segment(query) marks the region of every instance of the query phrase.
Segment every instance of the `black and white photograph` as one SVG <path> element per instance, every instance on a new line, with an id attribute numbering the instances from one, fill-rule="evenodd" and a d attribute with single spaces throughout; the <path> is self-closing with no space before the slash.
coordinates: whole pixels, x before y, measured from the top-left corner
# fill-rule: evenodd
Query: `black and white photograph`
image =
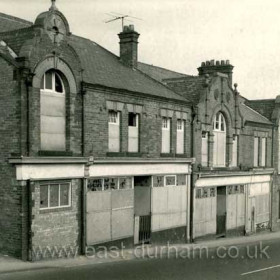
<path id="1" fill-rule="evenodd" d="M 280 280 L 280 2 L 275 0 L 61 0 L 0 0 L 0 280 L 117 280 L 168 280 L 251 280 Z"/>

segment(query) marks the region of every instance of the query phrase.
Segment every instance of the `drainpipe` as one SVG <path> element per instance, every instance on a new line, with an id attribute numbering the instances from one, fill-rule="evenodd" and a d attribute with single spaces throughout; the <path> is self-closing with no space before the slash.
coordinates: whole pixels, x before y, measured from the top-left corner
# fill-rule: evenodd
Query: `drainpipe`
<path id="1" fill-rule="evenodd" d="M 193 197 L 194 191 L 194 184 L 195 180 L 194 175 L 193 168 L 192 168 L 190 184 L 190 224 L 189 232 L 190 240 L 191 244 L 193 241 L 193 225 L 194 199 L 194 195 Z M 194 126 L 195 112 L 194 108 L 192 108 L 192 112 L 191 129 L 191 139 L 190 143 L 191 147 L 191 157 L 194 158 L 194 145 L 195 141 L 194 136 L 195 135 L 194 130 Z"/>

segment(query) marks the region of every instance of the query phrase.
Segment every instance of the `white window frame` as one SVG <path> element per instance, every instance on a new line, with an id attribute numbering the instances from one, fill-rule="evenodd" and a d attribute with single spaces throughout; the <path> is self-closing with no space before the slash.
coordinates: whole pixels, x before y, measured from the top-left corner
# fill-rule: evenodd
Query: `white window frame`
<path id="1" fill-rule="evenodd" d="M 208 166 L 209 155 L 208 146 L 208 132 L 206 131 L 202 131 L 201 140 L 201 162 L 202 166 Z M 206 145 L 205 148 L 206 149 L 205 154 L 203 150 L 204 145 Z M 204 158 L 205 156 L 205 160 L 204 162 Z"/>
<path id="2" fill-rule="evenodd" d="M 109 110 L 108 115 L 109 113 L 109 117 L 108 123 L 110 124 L 119 125 L 120 123 L 120 113 L 119 111 Z M 111 114 L 112 114 L 113 113 L 117 115 L 111 116 L 110 115 Z M 115 121 L 112 121 L 113 120 Z"/>
<path id="3" fill-rule="evenodd" d="M 264 167 L 266 166 L 266 154 L 267 144 L 267 140 L 264 136 L 262 139 L 261 137 L 261 166 Z"/>
<path id="4" fill-rule="evenodd" d="M 166 117 L 162 117 L 162 129 L 165 130 L 170 130 L 170 118 Z"/>
<path id="5" fill-rule="evenodd" d="M 161 145 L 161 153 L 170 153 L 171 149 L 171 128 L 170 130 L 171 124 L 171 118 L 166 117 L 162 117 L 162 131 L 168 132 L 168 134 L 169 140 L 165 139 L 163 134 L 162 132 Z M 164 144 L 164 140 L 168 142 L 169 144 L 168 151 L 166 150 L 162 149 L 166 147 L 162 144 Z"/>
<path id="6" fill-rule="evenodd" d="M 227 126 L 225 118 L 222 112 L 220 112 L 220 111 L 216 113 L 214 118 L 213 121 L 213 130 L 214 138 L 213 161 L 213 166 L 216 167 L 225 167 L 226 165 L 226 161 L 227 147 L 226 143 L 227 133 Z M 224 147 L 223 162 L 222 164 L 218 164 L 219 160 L 218 153 L 217 155 L 218 151 L 219 150 L 215 151 L 217 145 L 215 141 L 219 141 L 217 139 L 217 137 L 221 136 L 221 134 L 225 134 L 223 135 L 224 139 Z M 222 125 L 223 123 L 223 127 Z M 216 159 L 216 163 L 215 161 Z"/>
<path id="7" fill-rule="evenodd" d="M 259 148 L 260 142 L 259 137 L 254 137 L 254 158 L 253 156 L 254 164 L 253 163 L 254 167 L 258 167 L 259 165 Z"/>
<path id="8" fill-rule="evenodd" d="M 164 178 L 164 186 L 169 187 L 177 186 L 177 176 L 175 175 L 165 175 Z M 167 182 L 167 177 L 175 177 L 175 184 L 173 185 L 167 185 L 166 180 Z"/>
<path id="9" fill-rule="evenodd" d="M 47 89 L 46 86 L 46 72 L 49 72 L 47 71 L 45 72 L 43 76 L 43 89 L 40 90 L 42 91 L 52 93 L 61 94 L 59 95 L 64 94 L 65 96 L 65 89 L 63 81 L 59 73 L 54 70 L 51 70 L 52 76 L 52 89 Z M 55 89 L 55 75 L 57 75 L 60 80 L 60 83 L 61 81 L 63 91 L 61 92 L 57 92 Z"/>
<path id="10" fill-rule="evenodd" d="M 40 193 L 41 191 L 41 186 L 48 186 L 48 207 L 40 207 L 40 210 L 52 209 L 56 209 L 67 208 L 71 207 L 72 203 L 72 186 L 71 182 L 61 182 L 59 183 L 44 183 L 40 184 Z M 65 205 L 61 206 L 60 203 L 60 187 L 61 185 L 65 185 L 68 184 L 68 189 L 69 193 L 68 200 L 68 205 Z M 58 204 L 60 205 L 51 207 L 50 204 L 50 186 L 54 186 L 54 185 L 58 186 Z"/>

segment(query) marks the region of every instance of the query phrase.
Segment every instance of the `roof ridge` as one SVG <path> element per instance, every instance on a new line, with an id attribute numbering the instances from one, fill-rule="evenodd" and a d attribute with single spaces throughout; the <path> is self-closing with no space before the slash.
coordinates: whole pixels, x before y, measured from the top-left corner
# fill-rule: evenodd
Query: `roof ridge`
<path id="1" fill-rule="evenodd" d="M 165 70 L 165 71 L 172 72 L 178 74 L 184 75 L 186 76 L 190 76 L 190 75 L 176 71 L 165 68 L 164 67 L 158 66 L 155 65 L 142 62 L 138 61 L 140 62 L 137 62 L 145 65 L 154 67 Z"/>
<path id="2" fill-rule="evenodd" d="M 31 25 L 34 23 L 29 21 L 28 21 L 24 19 L 23 19 L 13 16 L 3 13 L 0 12 L 0 17 L 12 20 L 18 22 L 20 22 L 26 24 Z"/>
<path id="3" fill-rule="evenodd" d="M 241 105 L 242 105 L 249 109 L 263 118 L 268 121 L 271 122 L 270 120 L 258 112 L 253 109 L 249 106 L 248 107 L 245 103 L 241 103 Z"/>
<path id="4" fill-rule="evenodd" d="M 274 98 L 270 98 L 268 99 L 253 99 L 255 100 L 249 99 L 251 100 L 247 99 L 248 102 L 253 102 L 266 101 L 273 101 L 276 99 Z"/>
<path id="5" fill-rule="evenodd" d="M 155 82 L 161 86 L 165 87 L 167 90 L 171 91 L 171 92 L 179 97 L 179 96 L 184 99 L 187 101 L 185 102 L 190 102 L 190 103 L 192 102 L 185 97 L 177 93 L 164 84 L 158 81 L 145 73 L 140 70 L 136 68 L 132 68 L 134 69 L 140 73 L 141 74 L 148 78 L 154 82 Z"/>

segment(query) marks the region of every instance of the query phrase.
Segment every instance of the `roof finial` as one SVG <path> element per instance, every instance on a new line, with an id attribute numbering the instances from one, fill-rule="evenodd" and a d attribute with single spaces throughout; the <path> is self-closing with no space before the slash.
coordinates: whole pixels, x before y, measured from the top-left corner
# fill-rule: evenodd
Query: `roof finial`
<path id="1" fill-rule="evenodd" d="M 56 6 L 56 0 L 51 0 L 52 4 L 52 5 L 49 10 L 51 11 L 55 11 L 58 10 Z"/>

